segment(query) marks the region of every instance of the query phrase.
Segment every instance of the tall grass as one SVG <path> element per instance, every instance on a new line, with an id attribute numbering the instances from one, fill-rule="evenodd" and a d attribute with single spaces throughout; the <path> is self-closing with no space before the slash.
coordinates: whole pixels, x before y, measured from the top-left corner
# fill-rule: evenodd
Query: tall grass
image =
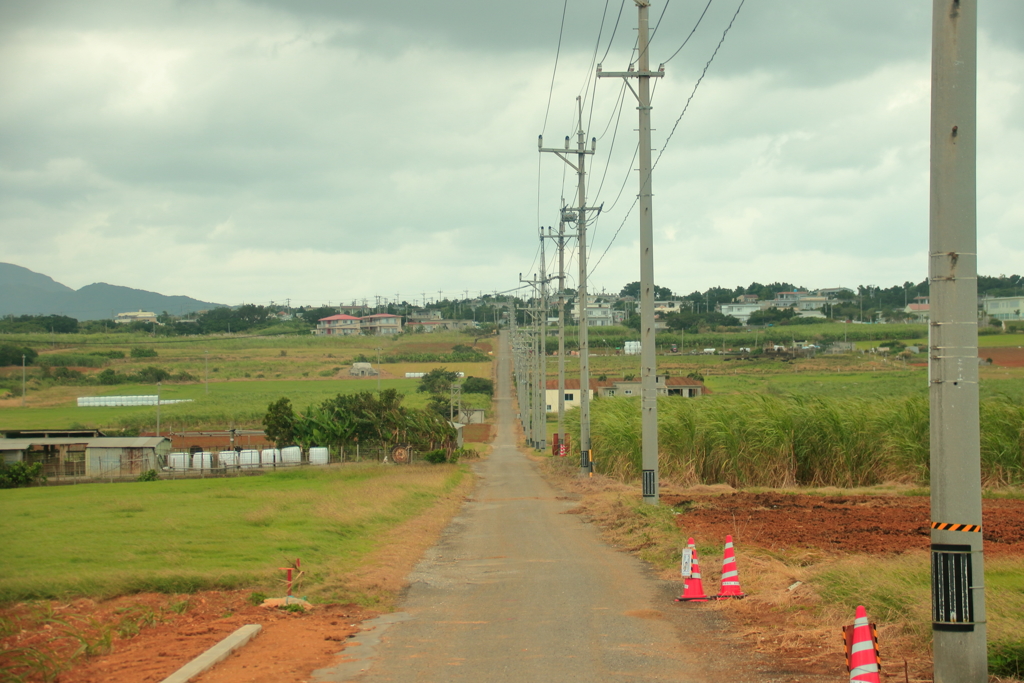
<path id="1" fill-rule="evenodd" d="M 929 407 L 927 398 L 919 396 L 874 399 L 776 396 L 772 395 L 733 395 L 697 399 L 659 398 L 659 446 L 661 475 L 682 483 L 725 483 L 735 486 L 867 486 L 891 480 L 927 484 L 929 459 Z M 640 411 L 637 399 L 596 399 L 591 405 L 592 453 L 599 471 L 624 479 L 638 477 L 641 462 Z M 1024 407 L 1003 399 L 983 400 L 981 411 L 982 431 L 981 454 L 983 480 L 991 486 L 1024 482 Z M 571 411 L 567 417 L 571 429 L 579 434 L 579 411 Z"/>

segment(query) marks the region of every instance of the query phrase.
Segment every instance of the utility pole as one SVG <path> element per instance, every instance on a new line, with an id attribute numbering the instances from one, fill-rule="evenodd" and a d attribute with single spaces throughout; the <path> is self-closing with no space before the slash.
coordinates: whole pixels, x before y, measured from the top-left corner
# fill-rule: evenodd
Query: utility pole
<path id="1" fill-rule="evenodd" d="M 157 382 L 157 389 L 156 422 L 156 436 L 159 437 L 160 435 L 160 415 L 161 401 L 160 397 L 161 391 L 161 382 Z"/>
<path id="2" fill-rule="evenodd" d="M 546 386 L 547 357 L 546 350 L 548 305 L 545 245 L 544 230 L 542 226 L 539 230 L 540 248 L 540 276 L 539 295 L 540 299 L 538 349 L 538 383 L 537 387 L 538 407 L 538 450 L 545 450 L 547 445 L 547 419 Z"/>
<path id="3" fill-rule="evenodd" d="M 651 72 L 649 62 L 649 0 L 634 0 L 638 10 L 638 62 L 636 71 L 602 73 L 599 63 L 597 77 L 621 77 L 634 93 L 638 101 L 639 120 L 640 242 L 641 368 L 642 448 L 642 494 L 645 503 L 657 505 L 659 501 L 656 350 L 655 341 L 653 232 L 651 176 L 650 78 L 664 76 L 664 64 L 655 72 Z M 638 78 L 637 91 L 630 84 L 630 78 Z"/>
<path id="4" fill-rule="evenodd" d="M 578 173 L 578 205 L 574 216 L 577 224 L 579 279 L 577 298 L 579 307 L 579 333 L 580 383 L 580 447 L 581 453 L 580 468 L 581 474 L 591 474 L 593 470 L 591 455 L 590 416 L 589 351 L 587 309 L 587 275 L 586 220 L 587 211 L 595 208 L 586 206 L 585 160 L 587 154 L 594 154 L 596 147 L 596 138 L 591 138 L 591 148 L 587 151 L 584 131 L 582 127 L 582 99 L 577 96 L 578 114 L 577 149 L 578 160 L 575 164 L 568 159 L 570 137 L 566 136 L 564 150 L 543 147 L 543 136 L 538 136 L 538 146 L 540 151 L 554 153 Z"/>
<path id="5" fill-rule="evenodd" d="M 205 392 L 208 396 L 209 393 L 208 374 L 208 363 L 209 353 L 207 349 L 204 353 L 204 374 Z"/>
<path id="6" fill-rule="evenodd" d="M 983 563 L 977 337 L 976 148 L 977 0 L 933 0 L 929 280 L 931 303 L 929 355 L 931 506 L 931 563 L 934 676 L 936 683 L 983 683 L 987 681 L 986 622 Z"/>
<path id="7" fill-rule="evenodd" d="M 24 407 L 25 406 L 26 384 L 26 356 L 24 353 L 22 357 L 23 378 L 22 389 L 21 406 Z"/>
<path id="8" fill-rule="evenodd" d="M 565 444 L 566 434 L 564 427 L 565 397 L 565 318 L 564 314 L 565 302 L 564 282 L 565 278 L 564 267 L 565 225 L 568 219 L 566 214 L 573 215 L 564 208 L 560 212 L 559 230 L 557 234 L 552 234 L 549 226 L 546 237 L 556 242 L 558 249 L 558 355 L 558 419 L 557 430 L 560 444 Z"/>

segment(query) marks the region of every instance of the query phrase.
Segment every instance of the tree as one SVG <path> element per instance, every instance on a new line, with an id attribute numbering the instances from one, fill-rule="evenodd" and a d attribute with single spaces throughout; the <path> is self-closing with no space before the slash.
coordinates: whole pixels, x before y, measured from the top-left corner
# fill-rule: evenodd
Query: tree
<path id="1" fill-rule="evenodd" d="M 467 377 L 462 385 L 462 389 L 463 393 L 470 393 L 493 394 L 493 380 L 474 377 Z"/>
<path id="2" fill-rule="evenodd" d="M 0 367 L 7 366 L 22 365 L 22 356 L 24 356 L 26 365 L 31 365 L 39 354 L 33 349 L 26 347 L 21 347 L 5 344 L 0 346 Z"/>
<path id="3" fill-rule="evenodd" d="M 301 313 L 302 320 L 312 327 L 315 327 L 320 319 L 332 316 L 337 314 L 337 308 L 322 306 L 317 308 L 308 308 Z"/>
<path id="4" fill-rule="evenodd" d="M 268 410 L 262 421 L 266 436 L 279 447 L 283 445 L 292 445 L 295 441 L 295 416 L 289 398 L 283 397 L 268 405 Z"/>
<path id="5" fill-rule="evenodd" d="M 641 293 L 640 282 L 636 281 L 628 284 L 621 289 L 619 296 L 631 296 L 639 300 Z M 670 288 L 662 287 L 655 285 L 654 288 L 655 299 L 659 301 L 667 300 L 675 296 Z"/>
<path id="6" fill-rule="evenodd" d="M 443 367 L 430 371 L 421 379 L 417 391 L 420 392 L 426 392 L 437 395 L 443 394 L 447 395 L 450 391 L 451 384 L 458 379 L 458 372 L 450 371 Z"/>

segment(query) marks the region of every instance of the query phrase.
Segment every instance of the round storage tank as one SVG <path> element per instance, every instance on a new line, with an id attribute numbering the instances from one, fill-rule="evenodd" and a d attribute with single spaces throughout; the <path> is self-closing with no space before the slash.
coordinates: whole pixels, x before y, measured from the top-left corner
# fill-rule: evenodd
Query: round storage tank
<path id="1" fill-rule="evenodd" d="M 242 468 L 253 468 L 258 466 L 260 461 L 260 454 L 258 450 L 242 450 L 239 454 L 239 463 Z"/>
<path id="2" fill-rule="evenodd" d="M 277 449 L 264 449 L 261 454 L 261 463 L 264 465 L 272 465 L 277 462 L 281 461 L 280 451 Z"/>
<path id="3" fill-rule="evenodd" d="M 194 454 L 192 462 L 192 468 L 195 469 L 208 470 L 212 468 L 212 452 L 204 452 Z"/>
<path id="4" fill-rule="evenodd" d="M 281 450 L 281 460 L 283 463 L 296 464 L 300 463 L 302 452 L 300 447 L 292 446 L 293 447 L 288 447 Z"/>
<path id="5" fill-rule="evenodd" d="M 315 465 L 326 465 L 329 461 L 329 452 L 327 447 L 311 447 L 309 450 L 309 463 Z"/>
<path id="6" fill-rule="evenodd" d="M 218 463 L 220 468 L 234 468 L 238 463 L 238 454 L 232 450 L 228 450 L 226 451 L 221 451 L 218 455 Z"/>
<path id="7" fill-rule="evenodd" d="M 177 452 L 175 453 L 170 453 L 168 457 L 168 463 L 170 468 L 174 470 L 183 469 L 188 469 L 190 466 L 190 454 L 183 452 Z"/>

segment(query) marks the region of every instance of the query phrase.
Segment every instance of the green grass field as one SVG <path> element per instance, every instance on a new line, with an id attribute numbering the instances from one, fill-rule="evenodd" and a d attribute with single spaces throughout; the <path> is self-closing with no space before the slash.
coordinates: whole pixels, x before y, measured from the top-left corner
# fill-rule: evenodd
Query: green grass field
<path id="1" fill-rule="evenodd" d="M 50 335 L 3 335 L 2 343 L 31 343 L 43 359 L 54 354 L 87 354 L 93 352 L 122 351 L 126 358 L 109 360 L 101 367 L 79 369 L 88 376 L 110 369 L 123 376 L 153 365 L 176 376 L 187 372 L 193 379 L 163 381 L 160 393 L 162 399 L 192 399 L 192 403 L 161 406 L 161 429 L 225 429 L 233 427 L 258 428 L 269 403 L 286 396 L 299 412 L 334 395 L 378 390 L 377 378 L 350 378 L 348 372 L 353 359 L 361 355 L 376 359 L 378 347 L 383 358 L 396 353 L 449 353 L 454 345 L 475 345 L 483 352 L 490 350 L 491 341 L 457 333 L 438 333 L 426 335 L 404 335 L 397 338 L 369 337 L 333 338 L 291 335 L 260 338 L 221 335 L 191 338 L 154 338 L 143 335 L 56 335 L 52 344 Z M 143 430 L 155 429 L 156 409 L 147 407 L 77 408 L 77 396 L 157 394 L 156 384 L 122 384 L 110 386 L 79 382 L 70 384 L 47 378 L 40 367 L 29 367 L 26 406 L 21 407 L 21 367 L 0 368 L 0 429 L 59 429 L 75 427 Z M 418 379 L 405 379 L 406 372 L 426 372 L 439 367 L 477 377 L 490 378 L 491 362 L 417 363 L 384 363 L 380 389 L 395 389 L 405 395 L 404 405 L 411 408 L 425 407 L 428 395 L 417 392 Z M 463 394 L 462 402 L 465 407 L 490 409 L 490 397 L 478 394 Z M 156 358 L 130 358 L 131 349 L 137 347 L 156 350 Z"/>
<path id="2" fill-rule="evenodd" d="M 4 548 L 0 556 L 0 602 L 81 595 L 100 597 L 143 591 L 178 593 L 212 588 L 273 587 L 286 559 L 300 558 L 307 575 L 300 593 L 325 599 L 370 598 L 338 594 L 345 584 L 338 579 L 358 566 L 389 529 L 423 511 L 458 484 L 467 471 L 459 465 L 410 465 L 406 466 L 350 465 L 339 467 L 297 469 L 251 477 L 30 488 L 0 491 L 0 531 Z"/>

